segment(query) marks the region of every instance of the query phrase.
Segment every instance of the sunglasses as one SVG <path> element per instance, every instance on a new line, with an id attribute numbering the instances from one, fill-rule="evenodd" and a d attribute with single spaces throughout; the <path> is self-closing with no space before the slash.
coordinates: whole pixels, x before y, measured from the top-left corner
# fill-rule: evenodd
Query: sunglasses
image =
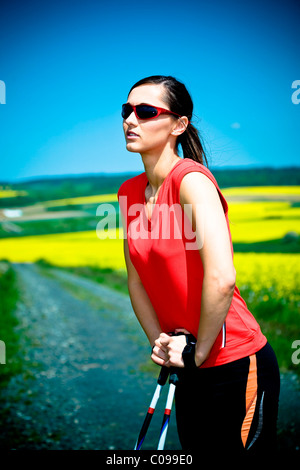
<path id="1" fill-rule="evenodd" d="M 122 105 L 122 110 L 121 114 L 123 119 L 127 119 L 133 111 L 137 119 L 148 120 L 157 117 L 161 114 L 170 114 L 175 115 L 180 117 L 182 116 L 178 114 L 166 109 L 146 104 L 140 104 L 135 106 L 128 103 Z"/>

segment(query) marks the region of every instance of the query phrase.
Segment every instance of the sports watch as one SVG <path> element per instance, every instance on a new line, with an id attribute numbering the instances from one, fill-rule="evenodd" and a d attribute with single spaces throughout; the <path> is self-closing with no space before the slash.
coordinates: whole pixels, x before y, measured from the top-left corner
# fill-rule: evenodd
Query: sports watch
<path id="1" fill-rule="evenodd" d="M 197 340 L 196 339 L 192 334 L 187 334 L 186 337 L 187 343 L 182 352 L 182 357 L 184 364 L 185 368 L 191 369 L 196 368 L 197 368 L 197 366 L 195 362 L 195 349 Z"/>

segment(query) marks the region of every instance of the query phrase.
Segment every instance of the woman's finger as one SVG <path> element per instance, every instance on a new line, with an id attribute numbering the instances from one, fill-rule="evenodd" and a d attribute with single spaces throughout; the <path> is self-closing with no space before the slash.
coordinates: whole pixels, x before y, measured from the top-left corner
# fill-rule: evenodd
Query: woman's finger
<path id="1" fill-rule="evenodd" d="M 168 335 L 164 333 L 161 333 L 159 337 L 159 340 L 161 344 L 162 345 L 166 347 L 167 347 L 172 338 Z"/>
<path id="2" fill-rule="evenodd" d="M 167 352 L 162 349 L 161 347 L 155 346 L 152 350 L 152 352 L 154 355 L 163 359 L 166 360 L 167 356 Z"/>
<path id="3" fill-rule="evenodd" d="M 158 365 L 162 366 L 166 365 L 166 361 L 162 358 L 156 355 L 157 354 L 152 354 L 151 357 L 152 361 Z"/>
<path id="4" fill-rule="evenodd" d="M 159 339 L 158 338 L 155 342 L 155 345 L 153 349 L 154 350 L 158 351 L 158 349 L 160 349 L 164 352 L 167 352 L 166 348 L 162 345 Z"/>

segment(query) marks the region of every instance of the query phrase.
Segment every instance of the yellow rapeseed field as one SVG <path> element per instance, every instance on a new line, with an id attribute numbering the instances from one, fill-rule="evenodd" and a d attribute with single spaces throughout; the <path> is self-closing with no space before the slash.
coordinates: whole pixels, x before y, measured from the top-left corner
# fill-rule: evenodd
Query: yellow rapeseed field
<path id="1" fill-rule="evenodd" d="M 294 206 L 289 202 L 274 202 L 266 201 L 260 202 L 252 201 L 250 202 L 229 202 L 229 217 L 231 234 L 234 242 L 243 243 L 249 243 L 262 241 L 279 239 L 283 237 L 289 232 L 296 232 L 300 235 L 300 207 Z"/>
<path id="2" fill-rule="evenodd" d="M 300 196 L 300 186 L 248 186 L 246 187 L 236 187 L 224 188 L 222 191 L 225 197 L 230 196 L 245 196 L 264 195 L 268 197 L 272 196 L 285 195 L 291 196 L 293 195 Z"/>
<path id="3" fill-rule="evenodd" d="M 4 258 L 14 262 L 33 262 L 42 258 L 54 264 L 62 266 L 89 266 L 110 267 L 116 269 L 125 269 L 123 253 L 123 244 L 122 233 L 117 229 L 115 233 L 109 232 L 107 239 L 99 239 L 95 230 L 90 231 L 8 238 L 0 239 L 0 259 Z M 229 216 L 231 233 L 233 242 L 246 243 L 280 239 L 289 232 L 295 232 L 300 234 L 300 207 L 288 201 L 255 201 L 229 202 Z M 293 254 L 235 253 L 235 263 L 238 274 L 238 283 L 251 282 L 254 290 L 258 289 L 257 272 L 261 279 L 264 273 L 264 284 L 271 283 L 273 278 L 279 295 L 284 286 L 293 287 L 291 295 L 297 290 L 295 283 L 299 275 L 299 254 Z M 225 194 L 243 194 L 257 191 L 267 194 L 300 194 L 300 187 L 289 187 L 229 188 L 221 192 Z M 110 202 L 116 201 L 116 194 L 111 194 L 77 198 L 46 202 L 48 206 L 57 205 Z"/>
<path id="4" fill-rule="evenodd" d="M 8 189 L 0 189 L 0 198 L 11 198 L 19 196 L 23 196 L 27 195 L 27 192 L 25 191 L 20 191 Z"/>
<path id="5" fill-rule="evenodd" d="M 76 205 L 82 205 L 99 203 L 108 203 L 117 201 L 117 194 L 105 194 L 89 196 L 68 198 L 55 200 L 43 202 L 43 205 L 48 208 L 53 207 L 65 206 Z"/>
<path id="6" fill-rule="evenodd" d="M 257 297 L 264 301 L 287 298 L 290 302 L 300 302 L 300 292 L 299 288 L 300 282 L 299 254 L 281 253 L 234 253 L 234 264 L 237 272 L 236 285 L 246 287 Z"/>
<path id="7" fill-rule="evenodd" d="M 0 240 L 0 259 L 5 258 L 12 262 L 34 262 L 40 259 L 44 259 L 55 265 L 62 266 L 88 266 L 111 267 L 117 269 L 124 267 L 123 252 L 123 241 L 119 235 L 119 228 L 116 233 L 110 235 L 118 238 L 108 238 L 102 241 L 97 237 L 96 230 L 90 231 L 43 235 L 4 239 Z"/>

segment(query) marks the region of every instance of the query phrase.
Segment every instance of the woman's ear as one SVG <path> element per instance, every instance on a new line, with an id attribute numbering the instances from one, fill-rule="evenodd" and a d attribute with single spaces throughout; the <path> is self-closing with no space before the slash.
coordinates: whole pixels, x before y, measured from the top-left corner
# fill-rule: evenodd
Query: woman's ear
<path id="1" fill-rule="evenodd" d="M 171 131 L 171 135 L 178 136 L 182 134 L 186 129 L 189 123 L 189 121 L 187 117 L 186 116 L 182 116 L 177 120 L 172 132 Z"/>

